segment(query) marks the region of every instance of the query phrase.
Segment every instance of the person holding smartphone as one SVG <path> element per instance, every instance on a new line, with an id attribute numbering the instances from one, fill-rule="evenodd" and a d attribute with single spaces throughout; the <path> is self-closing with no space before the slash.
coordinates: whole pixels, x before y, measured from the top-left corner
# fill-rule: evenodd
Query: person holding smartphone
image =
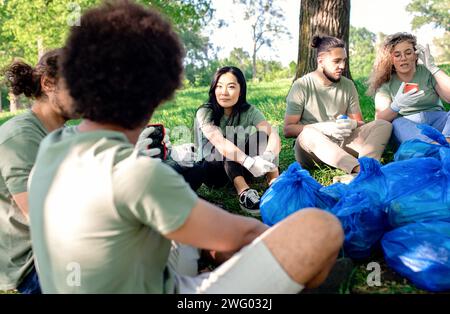
<path id="1" fill-rule="evenodd" d="M 398 144 L 411 139 L 419 139 L 426 142 L 432 142 L 432 140 L 421 133 L 420 129 L 415 126 L 419 124 L 427 124 L 433 127 L 443 134 L 450 143 L 450 114 L 444 110 L 442 100 L 450 103 L 450 77 L 435 64 L 434 59 L 430 52 L 429 46 L 424 47 L 418 44 L 415 36 L 408 33 L 395 33 L 387 37 L 378 52 L 369 81 L 368 95 L 374 95 L 375 103 L 376 118 L 392 122 L 394 140 Z M 409 87 L 406 83 L 415 83 L 416 86 Z M 419 59 L 423 64 L 418 64 Z"/>
<path id="2" fill-rule="evenodd" d="M 83 27 L 71 27 L 62 58 L 62 73 L 73 100 L 73 106 L 83 119 L 79 125 L 56 130 L 47 136 L 41 144 L 30 184 L 30 218 L 33 249 L 39 270 L 40 282 L 44 293 L 261 293 L 297 293 L 305 287 L 318 286 L 325 280 L 334 264 L 343 241 L 343 230 L 338 219 L 325 211 L 317 209 L 304 209 L 293 214 L 272 228 L 253 218 L 232 214 L 198 197 L 173 169 L 156 158 L 150 158 L 134 146 L 156 108 L 171 96 L 181 86 L 184 54 L 181 42 L 171 25 L 156 10 L 125 0 L 106 2 L 83 13 L 80 22 Z M 201 249 L 233 255 L 214 271 L 199 274 L 195 257 Z M 186 250 L 177 250 L 183 244 Z"/>

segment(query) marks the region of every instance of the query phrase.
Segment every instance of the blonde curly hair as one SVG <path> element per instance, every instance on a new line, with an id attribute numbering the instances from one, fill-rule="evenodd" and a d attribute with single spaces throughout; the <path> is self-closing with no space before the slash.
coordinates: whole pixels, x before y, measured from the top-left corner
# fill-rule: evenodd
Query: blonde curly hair
<path id="1" fill-rule="evenodd" d="M 386 37 L 382 45 L 379 50 L 375 60 L 373 68 L 368 80 L 368 88 L 367 95 L 373 96 L 381 85 L 390 80 L 393 73 L 395 73 L 395 68 L 392 62 L 391 54 L 397 44 L 407 41 L 413 45 L 414 49 L 416 49 L 417 40 L 415 36 L 409 33 L 399 32 Z"/>

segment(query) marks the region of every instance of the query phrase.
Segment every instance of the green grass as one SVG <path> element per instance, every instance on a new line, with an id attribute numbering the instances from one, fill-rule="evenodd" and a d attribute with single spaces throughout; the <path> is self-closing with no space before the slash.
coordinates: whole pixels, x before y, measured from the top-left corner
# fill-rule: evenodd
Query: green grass
<path id="1" fill-rule="evenodd" d="M 379 254 L 375 256 L 371 260 L 356 262 L 356 266 L 349 282 L 341 287 L 341 293 L 424 293 L 417 289 L 405 280 L 391 272 L 383 261 L 383 257 Z M 178 92 L 175 97 L 156 111 L 152 119 L 153 123 L 162 123 L 171 129 L 181 125 L 191 128 L 195 111 L 207 99 L 208 87 L 186 89 Z M 291 80 L 279 80 L 274 82 L 248 83 L 248 101 L 259 108 L 265 115 L 267 120 L 273 125 L 278 127 L 281 135 L 285 109 L 285 99 L 291 84 Z M 245 215 L 239 208 L 236 194 L 232 186 L 214 190 L 203 186 L 198 191 L 200 196 L 231 212 Z M 366 88 L 361 78 L 355 81 L 360 97 L 360 104 L 366 122 L 374 119 L 374 105 L 373 100 L 365 95 Z M 331 184 L 333 176 L 343 174 L 343 172 L 326 166 L 321 166 L 311 171 L 311 175 L 322 185 L 327 185 Z M 382 268 L 381 287 L 369 287 L 366 283 L 366 279 L 370 271 L 366 270 L 366 265 L 373 260 L 380 263 Z M 280 166 L 282 172 L 295 160 L 292 147 L 294 139 L 285 139 L 282 135 L 282 150 L 280 156 Z M 0 113 L 0 125 L 12 117 L 10 113 Z M 392 152 L 387 150 L 382 159 L 383 164 L 392 160 Z M 256 182 L 254 186 L 259 192 L 264 192 L 265 186 L 264 182 Z M 77 124 L 78 120 L 70 123 Z"/>

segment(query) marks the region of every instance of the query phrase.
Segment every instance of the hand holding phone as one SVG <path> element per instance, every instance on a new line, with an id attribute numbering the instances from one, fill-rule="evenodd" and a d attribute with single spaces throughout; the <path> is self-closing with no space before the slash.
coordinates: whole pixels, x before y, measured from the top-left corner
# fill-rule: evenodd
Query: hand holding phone
<path id="1" fill-rule="evenodd" d="M 146 147 L 150 150 L 155 149 L 159 149 L 159 154 L 151 156 L 154 158 L 159 158 L 163 160 L 166 160 L 168 155 L 168 148 L 164 140 L 166 135 L 166 131 L 163 125 L 161 124 L 150 124 L 146 126 L 148 127 L 146 128 L 153 128 L 153 130 L 147 137 L 151 139 L 151 143 Z"/>

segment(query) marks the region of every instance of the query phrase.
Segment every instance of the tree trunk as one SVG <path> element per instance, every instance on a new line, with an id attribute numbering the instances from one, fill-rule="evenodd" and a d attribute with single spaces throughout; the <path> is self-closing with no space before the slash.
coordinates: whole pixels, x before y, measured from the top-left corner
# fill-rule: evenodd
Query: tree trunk
<path id="1" fill-rule="evenodd" d="M 18 96 L 17 96 L 10 92 L 9 94 L 10 106 L 10 112 L 14 113 L 15 112 L 17 111 L 20 106 Z"/>
<path id="2" fill-rule="evenodd" d="M 4 111 L 3 110 L 2 103 L 2 92 L 0 87 L 0 112 Z"/>
<path id="3" fill-rule="evenodd" d="M 299 39 L 298 58 L 295 79 L 315 70 L 317 67 L 316 50 L 310 46 L 312 37 L 317 34 L 330 35 L 342 39 L 346 44 L 347 57 L 346 66 L 344 73 L 345 76 L 351 79 L 349 64 L 349 52 L 348 48 L 349 44 L 350 14 L 350 0 L 301 0 L 300 10 Z"/>
<path id="4" fill-rule="evenodd" d="M 39 61 L 40 59 L 44 54 L 45 52 L 44 48 L 43 41 L 43 40 L 42 36 L 38 36 L 37 39 L 38 58 Z"/>

